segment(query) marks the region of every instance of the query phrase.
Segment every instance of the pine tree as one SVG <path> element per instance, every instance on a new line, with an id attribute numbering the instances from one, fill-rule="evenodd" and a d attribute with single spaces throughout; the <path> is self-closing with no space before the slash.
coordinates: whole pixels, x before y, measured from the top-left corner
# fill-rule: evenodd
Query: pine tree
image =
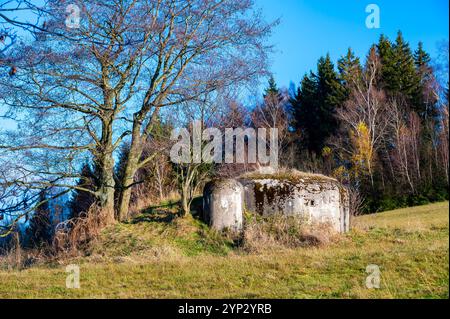
<path id="1" fill-rule="evenodd" d="M 311 71 L 309 75 L 305 74 L 295 96 L 291 101 L 295 124 L 295 126 L 300 133 L 302 146 L 310 150 L 313 148 L 313 141 L 316 140 L 315 130 L 319 120 L 317 112 L 318 107 L 317 84 L 315 80 L 315 76 Z"/>
<path id="2" fill-rule="evenodd" d="M 319 115 L 320 121 L 318 129 L 319 131 L 319 139 L 314 143 L 317 143 L 316 151 L 320 152 L 325 145 L 326 140 L 335 133 L 338 127 L 338 123 L 335 114 L 337 106 L 338 108 L 345 100 L 345 90 L 340 81 L 337 73 L 331 60 L 329 54 L 324 58 L 319 59 L 317 78 L 317 85 L 319 101 Z"/>
<path id="3" fill-rule="evenodd" d="M 47 197 L 45 191 L 42 191 L 39 195 L 39 201 L 40 205 L 36 209 L 31 219 L 28 227 L 27 232 L 30 247 L 40 247 L 50 243 L 52 239 L 53 233 L 53 229 L 51 221 L 50 210 Z"/>
<path id="4" fill-rule="evenodd" d="M 339 59 L 338 64 L 339 75 L 343 85 L 346 85 L 357 78 L 361 73 L 362 68 L 361 67 L 360 58 L 356 57 L 352 49 L 349 48 L 346 55 Z"/>
<path id="5" fill-rule="evenodd" d="M 437 115 L 437 111 L 436 107 L 437 99 L 433 92 L 434 79 L 433 70 L 430 64 L 431 60 L 430 56 L 423 48 L 423 43 L 419 42 L 417 50 L 414 53 L 414 62 L 416 70 L 417 84 L 413 97 L 414 101 L 415 111 L 420 115 L 423 120 L 435 117 Z"/>
<path id="6" fill-rule="evenodd" d="M 380 58 L 381 62 L 381 84 L 385 89 L 390 90 L 394 90 L 394 86 L 393 79 L 395 76 L 395 65 L 393 49 L 392 44 L 388 38 L 381 34 L 379 41 L 377 45 L 377 53 Z"/>
<path id="7" fill-rule="evenodd" d="M 417 69 L 419 69 L 425 66 L 426 67 L 428 67 L 431 60 L 430 56 L 423 48 L 423 44 L 424 43 L 420 42 L 418 44 L 418 49 L 415 51 L 414 56 L 414 61 Z"/>
<path id="8" fill-rule="evenodd" d="M 392 44 L 385 36 L 381 36 L 377 47 L 379 56 L 380 56 L 382 65 L 381 80 L 382 87 L 386 90 L 389 96 L 397 97 L 400 96 L 405 99 L 410 108 L 423 118 L 427 116 L 427 107 L 424 102 L 423 94 L 422 77 L 418 69 L 418 64 L 423 71 L 429 61 L 429 57 L 423 49 L 422 44 L 419 44 L 419 48 L 413 56 L 408 43 L 404 39 L 402 34 L 399 30 L 395 43 Z"/>
<path id="9" fill-rule="evenodd" d="M 96 201 L 96 196 L 89 191 L 96 191 L 98 184 L 98 178 L 96 177 L 95 170 L 92 169 L 90 163 L 85 163 L 82 168 L 81 172 L 81 176 L 76 186 L 82 189 L 76 189 L 69 204 L 70 212 L 70 218 L 75 218 L 79 217 L 83 213 L 87 213 L 89 209 Z M 88 191 L 83 190 L 83 189 L 90 190 Z"/>
<path id="10" fill-rule="evenodd" d="M 319 59 L 316 75 L 311 72 L 309 76 L 305 75 L 303 79 L 300 87 L 296 95 L 291 103 L 293 108 L 298 130 L 302 136 L 303 146 L 307 148 L 310 152 L 314 152 L 320 154 L 328 138 L 335 134 L 338 127 L 338 123 L 335 114 L 336 108 L 345 101 L 345 90 L 334 67 L 329 55 Z"/>
<path id="11" fill-rule="evenodd" d="M 397 36 L 396 41 L 393 47 L 393 52 L 396 72 L 394 77 L 392 80 L 393 85 L 392 89 L 396 91 L 401 92 L 407 99 L 411 101 L 411 100 L 416 89 L 417 89 L 418 81 L 415 70 L 414 59 L 410 48 L 408 43 L 404 39 L 401 32 L 399 31 Z"/>
<path id="12" fill-rule="evenodd" d="M 272 94 L 278 94 L 280 93 L 275 80 L 273 76 L 274 75 L 270 76 L 268 83 L 268 87 L 265 89 L 264 98 L 269 95 Z"/>
<path id="13" fill-rule="evenodd" d="M 354 85 L 355 83 L 359 81 L 362 73 L 362 69 L 360 59 L 354 55 L 354 53 L 351 48 L 349 48 L 346 55 L 339 59 L 338 63 L 339 77 L 342 84 L 344 88 L 345 92 L 344 94 L 347 100 L 350 93 L 350 87 Z"/>

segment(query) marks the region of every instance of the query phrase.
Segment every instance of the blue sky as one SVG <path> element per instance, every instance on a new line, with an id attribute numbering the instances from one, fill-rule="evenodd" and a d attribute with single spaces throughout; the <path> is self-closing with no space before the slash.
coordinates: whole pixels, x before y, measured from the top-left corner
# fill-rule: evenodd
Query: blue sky
<path id="1" fill-rule="evenodd" d="M 272 71 L 280 87 L 287 87 L 291 81 L 297 85 L 300 81 L 302 76 L 311 69 L 315 69 L 318 58 L 329 52 L 334 62 L 347 51 L 348 47 L 352 47 L 358 56 L 365 56 L 371 44 L 378 41 L 380 34 L 384 34 L 394 41 L 398 30 L 402 31 L 405 38 L 414 50 L 420 40 L 424 43 L 424 47 L 432 56 L 436 56 L 436 43 L 449 37 L 449 7 L 448 0 L 424 0 L 420 1 L 390 0 L 341 0 L 255 0 L 256 5 L 262 9 L 264 15 L 269 21 L 281 17 L 281 23 L 275 30 L 271 40 L 275 47 L 276 52 L 272 57 Z M 365 12 L 366 6 L 373 3 L 380 7 L 381 29 L 368 29 L 365 24 L 366 18 L 369 14 Z"/>
<path id="2" fill-rule="evenodd" d="M 271 68 L 279 87 L 288 87 L 292 81 L 297 86 L 305 72 L 316 69 L 317 59 L 329 52 L 334 62 L 347 51 L 348 47 L 352 47 L 358 56 L 364 57 L 372 44 L 377 42 L 379 37 L 382 33 L 394 40 L 398 30 L 402 31 L 406 40 L 410 42 L 411 48 L 415 49 L 419 41 L 423 41 L 425 49 L 436 57 L 436 43 L 449 38 L 449 7 L 448 0 L 353 0 L 255 0 L 256 6 L 262 9 L 263 14 L 268 21 L 273 21 L 280 17 L 281 22 L 275 29 L 270 41 L 275 47 L 275 51 L 271 58 L 272 64 Z M 365 9 L 371 3 L 378 5 L 380 9 L 381 29 L 367 29 L 365 22 L 368 15 Z M 0 119 L 0 128 L 10 126 Z M 251 94 L 250 101 L 256 97 Z M 263 85 L 266 86 L 266 80 Z"/>

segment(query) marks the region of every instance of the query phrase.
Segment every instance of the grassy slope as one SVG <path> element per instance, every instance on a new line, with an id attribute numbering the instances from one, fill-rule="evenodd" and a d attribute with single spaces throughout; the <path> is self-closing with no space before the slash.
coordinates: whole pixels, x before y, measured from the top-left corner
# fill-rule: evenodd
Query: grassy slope
<path id="1" fill-rule="evenodd" d="M 203 225 L 192 219 L 187 219 L 170 222 L 151 215 L 144 215 L 133 224 L 116 226 L 108 230 L 94 248 L 90 257 L 65 262 L 81 264 L 81 290 L 70 290 L 65 288 L 65 265 L 37 266 L 24 270 L 0 270 L 0 298 L 30 297 L 35 298 L 59 298 L 63 297 L 114 298 L 449 298 L 449 207 L 448 202 L 421 207 L 405 209 L 374 215 L 356 218 L 354 230 L 331 246 L 318 248 L 283 249 L 256 254 L 248 254 L 232 248 L 232 243 L 222 240 Z M 381 269 L 382 281 L 380 290 L 365 289 L 366 266 L 370 264 L 377 264 Z"/>

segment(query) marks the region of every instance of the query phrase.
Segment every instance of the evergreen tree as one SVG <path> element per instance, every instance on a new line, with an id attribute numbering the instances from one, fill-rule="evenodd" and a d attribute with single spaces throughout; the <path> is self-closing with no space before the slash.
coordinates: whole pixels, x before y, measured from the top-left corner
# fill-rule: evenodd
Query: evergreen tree
<path id="1" fill-rule="evenodd" d="M 413 96 L 415 108 L 415 110 L 424 120 L 435 117 L 437 115 L 437 111 L 436 107 L 437 99 L 433 91 L 434 79 L 433 70 L 430 64 L 431 60 L 430 56 L 423 48 L 423 43 L 419 42 L 417 50 L 414 53 L 414 61 L 416 69 L 417 81 L 418 81 L 415 93 Z"/>
<path id="2" fill-rule="evenodd" d="M 430 59 L 427 53 L 423 50 L 423 46 L 420 42 L 417 52 L 413 55 L 408 43 L 404 39 L 402 34 L 399 30 L 395 43 L 392 44 L 385 36 L 381 35 L 377 48 L 382 64 L 381 81 L 382 86 L 390 96 L 400 96 L 405 99 L 410 108 L 423 118 L 427 117 L 429 105 L 423 100 L 430 100 L 423 97 L 425 82 L 429 82 L 426 78 L 431 74 L 428 65 Z"/>
<path id="3" fill-rule="evenodd" d="M 269 79 L 268 83 L 268 87 L 265 89 L 264 98 L 269 95 L 272 94 L 276 94 L 278 95 L 280 93 L 275 80 L 273 76 L 273 74 Z"/>
<path id="4" fill-rule="evenodd" d="M 274 104 L 281 103 L 283 99 L 280 89 L 279 89 L 273 76 L 271 76 L 268 82 L 268 86 L 264 91 L 263 97 L 265 101 L 264 105 L 265 104 L 269 103 L 270 104 Z"/>
<path id="5" fill-rule="evenodd" d="M 420 42 L 418 44 L 418 49 L 415 51 L 414 56 L 414 61 L 417 69 L 419 69 L 423 67 L 429 67 L 429 64 L 431 61 L 430 55 L 423 49 L 423 44 L 424 43 Z"/>
<path id="6" fill-rule="evenodd" d="M 394 85 L 392 80 L 395 76 L 395 64 L 394 57 L 393 48 L 392 44 L 388 38 L 381 34 L 379 41 L 377 45 L 377 53 L 380 59 L 381 63 L 381 84 L 385 89 L 389 90 L 393 90 Z"/>
<path id="7" fill-rule="evenodd" d="M 393 47 L 393 55 L 395 63 L 395 69 L 396 71 L 394 77 L 391 82 L 392 84 L 391 91 L 396 91 L 402 93 L 410 102 L 416 90 L 417 90 L 418 82 L 417 76 L 416 76 L 414 60 L 411 50 L 408 43 L 404 39 L 401 32 L 399 31 L 397 36 L 396 41 Z"/>
<path id="8" fill-rule="evenodd" d="M 312 150 L 313 147 L 313 141 L 317 139 L 315 135 L 315 130 L 319 120 L 317 112 L 318 107 L 317 84 L 315 80 L 315 76 L 311 71 L 309 75 L 305 74 L 298 89 L 296 94 L 291 102 L 294 118 L 295 126 L 300 134 L 302 146 Z"/>
<path id="9" fill-rule="evenodd" d="M 311 73 L 303 78 L 302 82 L 297 94 L 291 103 L 294 110 L 294 116 L 296 120 L 297 127 L 302 135 L 303 146 L 307 148 L 310 152 L 320 153 L 325 145 L 328 138 L 337 132 L 338 123 L 335 114 L 336 108 L 345 101 L 345 90 L 334 67 L 329 55 L 319 59 L 317 70 L 317 75 Z"/>
<path id="10" fill-rule="evenodd" d="M 338 60 L 338 67 L 340 78 L 344 84 L 349 82 L 356 77 L 361 74 L 361 67 L 360 58 L 356 57 L 352 49 L 349 48 L 346 55 L 342 57 L 342 58 Z"/>
<path id="11" fill-rule="evenodd" d="M 319 100 L 319 118 L 320 120 L 318 128 L 318 139 L 313 142 L 318 145 L 313 149 L 317 152 L 321 152 L 327 139 L 331 136 L 335 134 L 338 127 L 338 123 L 335 115 L 336 109 L 339 106 L 346 100 L 345 90 L 340 81 L 337 73 L 331 60 L 329 54 L 324 58 L 319 59 L 317 78 L 317 87 L 318 91 L 317 93 Z"/>
<path id="12" fill-rule="evenodd" d="M 53 234 L 53 230 L 50 213 L 50 209 L 45 191 L 42 191 L 39 195 L 39 200 L 40 206 L 36 208 L 36 209 L 30 221 L 29 225 L 27 229 L 27 235 L 30 247 L 40 247 L 51 242 Z"/>
<path id="13" fill-rule="evenodd" d="M 338 63 L 339 77 L 341 82 L 345 89 L 345 96 L 348 97 L 349 93 L 349 86 L 358 81 L 361 75 L 362 71 L 361 63 L 359 58 L 355 56 L 351 48 L 349 48 L 346 55 L 339 59 Z"/>
<path id="14" fill-rule="evenodd" d="M 89 191 L 96 191 L 98 184 L 98 179 L 95 172 L 91 167 L 90 163 L 85 163 L 82 168 L 81 172 L 81 176 L 76 186 L 82 189 L 76 189 L 69 204 L 70 212 L 70 218 L 75 218 L 79 217 L 83 213 L 87 213 L 89 209 L 96 201 L 96 196 Z M 90 190 L 88 191 L 83 190 L 83 189 Z"/>

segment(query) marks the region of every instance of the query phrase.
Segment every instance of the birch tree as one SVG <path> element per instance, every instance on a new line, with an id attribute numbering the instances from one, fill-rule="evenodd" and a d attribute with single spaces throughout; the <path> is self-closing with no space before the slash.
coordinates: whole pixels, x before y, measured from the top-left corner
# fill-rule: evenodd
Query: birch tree
<path id="1" fill-rule="evenodd" d="M 381 66 L 379 58 L 374 47 L 372 47 L 368 56 L 366 64 L 361 76 L 354 76 L 350 81 L 350 95 L 348 100 L 343 107 L 337 109 L 337 114 L 338 118 L 348 131 L 353 142 L 348 144 L 348 154 L 358 162 L 360 167 L 364 168 L 369 176 L 372 187 L 374 184 L 374 168 L 376 156 L 379 147 L 385 134 L 389 123 L 387 119 L 387 101 L 384 92 L 378 87 L 377 83 Z"/>

